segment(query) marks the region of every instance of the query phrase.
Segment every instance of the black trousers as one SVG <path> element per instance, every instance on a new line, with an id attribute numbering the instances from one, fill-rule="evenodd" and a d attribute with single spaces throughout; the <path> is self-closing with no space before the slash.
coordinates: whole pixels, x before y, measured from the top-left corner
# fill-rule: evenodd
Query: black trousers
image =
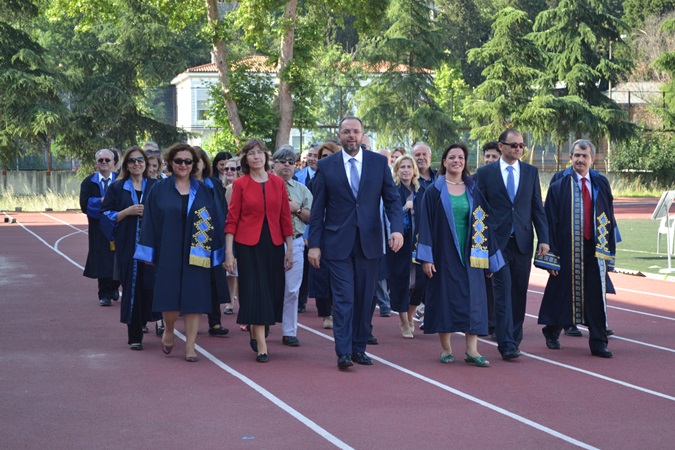
<path id="1" fill-rule="evenodd" d="M 589 329 L 589 347 L 593 350 L 603 349 L 607 347 L 608 340 L 605 332 L 606 326 L 606 318 L 605 307 L 602 294 L 602 287 L 599 268 L 595 254 L 595 243 L 591 240 L 584 240 L 584 287 L 584 302 L 583 307 L 585 322 Z M 546 325 L 543 331 L 545 336 L 550 337 L 558 338 L 563 328 L 562 326 Z"/>
<path id="2" fill-rule="evenodd" d="M 98 296 L 99 300 L 104 299 L 112 299 L 115 295 L 115 291 L 120 287 L 120 282 L 111 278 L 98 278 Z"/>

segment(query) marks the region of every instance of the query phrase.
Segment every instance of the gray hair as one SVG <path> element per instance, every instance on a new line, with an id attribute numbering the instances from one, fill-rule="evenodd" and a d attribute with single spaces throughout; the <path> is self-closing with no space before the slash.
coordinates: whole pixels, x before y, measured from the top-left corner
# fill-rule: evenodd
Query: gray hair
<path id="1" fill-rule="evenodd" d="M 575 147 L 579 147 L 580 149 L 585 150 L 590 147 L 591 155 L 593 157 L 595 157 L 596 151 L 594 144 L 588 140 L 584 139 L 577 139 L 571 146 L 569 152 L 570 156 L 572 156 L 574 151 Z"/>
<path id="2" fill-rule="evenodd" d="M 283 144 L 278 150 L 284 149 L 285 150 L 290 150 L 294 152 L 295 154 L 294 147 L 292 145 L 288 144 Z"/>
<path id="3" fill-rule="evenodd" d="M 283 146 L 275 152 L 272 158 L 273 161 L 280 160 L 282 159 L 287 160 L 291 159 L 296 162 L 296 155 L 292 148 L 292 146 L 288 146 L 291 148 L 283 148 L 287 146 Z"/>
<path id="4" fill-rule="evenodd" d="M 424 142 L 420 141 L 418 142 L 417 142 L 412 146 L 411 153 L 414 152 L 415 148 L 419 147 L 423 147 L 426 148 L 428 153 L 430 154 L 432 153 L 431 150 L 430 146 Z"/>
<path id="5" fill-rule="evenodd" d="M 110 155 L 111 158 L 114 162 L 115 156 L 112 150 L 104 148 L 97 151 L 95 155 L 95 160 L 98 160 L 101 153 L 106 152 Z"/>

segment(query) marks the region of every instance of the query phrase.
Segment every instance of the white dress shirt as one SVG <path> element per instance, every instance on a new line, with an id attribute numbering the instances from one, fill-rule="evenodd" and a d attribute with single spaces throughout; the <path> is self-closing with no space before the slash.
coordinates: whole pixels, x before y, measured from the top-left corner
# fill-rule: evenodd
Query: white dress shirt
<path id="1" fill-rule="evenodd" d="M 359 175 L 359 181 L 362 174 L 363 150 L 361 148 L 356 155 L 352 157 L 343 149 L 342 152 L 344 166 L 346 173 L 348 181 L 351 186 L 351 175 L 350 177 L 351 169 L 351 164 L 350 162 L 351 158 L 354 158 L 357 171 Z"/>
<path id="2" fill-rule="evenodd" d="M 516 161 L 512 166 L 514 169 L 513 173 L 514 177 L 514 188 L 516 194 L 518 191 L 520 175 L 520 162 Z M 507 186 L 507 179 L 509 171 L 508 172 L 507 168 L 509 164 L 504 161 L 504 160 L 500 158 L 499 161 L 501 171 L 503 179 L 504 185 Z"/>

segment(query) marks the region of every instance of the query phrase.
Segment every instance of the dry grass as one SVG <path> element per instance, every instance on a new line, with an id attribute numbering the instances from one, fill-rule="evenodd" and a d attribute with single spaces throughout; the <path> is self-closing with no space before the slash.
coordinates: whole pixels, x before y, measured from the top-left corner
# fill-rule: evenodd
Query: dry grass
<path id="1" fill-rule="evenodd" d="M 45 211 L 48 207 L 55 211 L 65 211 L 69 209 L 79 209 L 79 195 L 71 195 L 57 194 L 50 191 L 44 195 L 16 195 L 10 190 L 4 192 L 0 197 L 0 210 L 13 211 L 20 207 L 22 211 Z"/>

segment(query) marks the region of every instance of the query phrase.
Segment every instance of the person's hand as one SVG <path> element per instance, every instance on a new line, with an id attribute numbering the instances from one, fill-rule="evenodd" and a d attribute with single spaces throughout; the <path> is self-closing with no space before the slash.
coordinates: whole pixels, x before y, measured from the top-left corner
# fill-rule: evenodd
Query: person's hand
<path id="1" fill-rule="evenodd" d="M 126 207 L 127 215 L 134 216 L 142 216 L 144 211 L 144 205 L 142 204 L 136 204 L 138 205 L 133 205 L 127 208 Z"/>
<path id="2" fill-rule="evenodd" d="M 289 246 L 289 247 L 285 254 L 284 259 L 284 270 L 287 271 L 291 270 L 293 266 L 294 261 L 293 260 L 293 251 L 292 247 Z"/>
<path id="3" fill-rule="evenodd" d="M 488 272 L 490 273 L 486 273 L 485 276 L 485 277 L 489 279 L 490 278 L 492 278 L 493 274 L 492 272 Z"/>
<path id="4" fill-rule="evenodd" d="M 289 206 L 292 213 L 294 213 L 302 207 L 298 204 L 298 203 L 293 200 L 289 200 Z"/>
<path id="5" fill-rule="evenodd" d="M 551 269 L 547 269 L 547 272 L 552 276 L 557 276 L 559 272 L 559 271 Z"/>
<path id="6" fill-rule="evenodd" d="M 321 249 L 319 248 L 310 248 L 308 251 L 308 260 L 312 266 L 316 269 L 320 269 Z"/>
<path id="7" fill-rule="evenodd" d="M 550 248 L 548 244 L 542 243 L 538 245 L 537 254 L 537 256 L 542 257 L 546 255 L 549 252 Z"/>
<path id="8" fill-rule="evenodd" d="M 424 262 L 422 265 L 423 272 L 431 279 L 436 271 L 435 266 L 433 263 Z"/>
<path id="9" fill-rule="evenodd" d="M 403 235 L 399 232 L 393 232 L 390 237 L 389 240 L 389 245 L 392 250 L 392 251 L 396 252 L 402 247 L 403 243 Z"/>
<path id="10" fill-rule="evenodd" d="M 235 273 L 236 267 L 236 259 L 235 259 L 233 254 L 231 253 L 226 253 L 225 261 L 223 264 L 223 266 L 227 272 L 231 273 Z"/>
<path id="11" fill-rule="evenodd" d="M 413 207 L 413 202 L 412 200 L 408 200 L 405 204 L 404 207 L 404 211 L 410 211 Z"/>

